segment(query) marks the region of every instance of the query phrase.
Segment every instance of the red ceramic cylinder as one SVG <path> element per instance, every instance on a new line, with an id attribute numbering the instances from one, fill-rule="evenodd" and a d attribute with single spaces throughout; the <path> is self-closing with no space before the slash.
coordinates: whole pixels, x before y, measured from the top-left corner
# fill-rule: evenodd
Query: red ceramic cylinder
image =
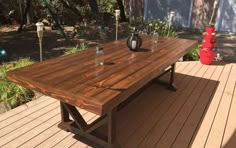
<path id="1" fill-rule="evenodd" d="M 213 26 L 208 26 L 206 27 L 206 31 L 209 35 L 210 34 L 214 32 L 215 32 L 215 27 Z"/>
<path id="2" fill-rule="evenodd" d="M 214 35 L 205 35 L 204 38 L 204 40 L 211 42 L 214 42 L 216 38 L 216 36 Z"/>
<path id="3" fill-rule="evenodd" d="M 216 46 L 216 42 L 208 42 L 204 40 L 203 39 L 202 46 L 204 48 L 215 48 Z"/>
<path id="4" fill-rule="evenodd" d="M 214 60 L 215 57 L 217 53 L 215 52 L 214 52 L 207 50 L 202 50 L 201 48 L 200 53 L 200 60 L 202 64 L 210 65 Z"/>

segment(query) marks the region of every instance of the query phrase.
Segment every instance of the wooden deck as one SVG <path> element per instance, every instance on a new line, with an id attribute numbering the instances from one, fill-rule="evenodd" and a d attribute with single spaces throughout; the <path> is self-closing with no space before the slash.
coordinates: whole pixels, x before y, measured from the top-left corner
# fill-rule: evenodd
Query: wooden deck
<path id="1" fill-rule="evenodd" d="M 226 148 L 235 147 L 236 143 L 236 119 L 234 114 L 236 114 L 236 64 L 216 65 L 207 66 L 203 65 L 198 62 L 182 62 L 177 64 L 176 84 L 178 88 L 177 92 L 172 92 L 157 84 L 153 84 L 148 87 L 138 96 L 118 113 L 117 128 L 118 140 L 122 148 L 137 148 L 135 147 L 150 148 L 154 147 L 161 148 L 166 148 L 171 147 L 180 148 L 191 147 L 200 148 L 204 147 L 211 148 L 225 147 Z M 24 148 L 39 147 L 43 148 L 52 147 L 69 147 L 76 148 L 93 147 L 93 144 L 78 137 L 74 137 L 74 134 L 60 130 L 57 126 L 60 120 L 60 115 L 59 102 L 52 98 L 44 96 L 36 100 L 28 103 L 4 114 L 0 115 L 0 147 L 7 148 L 21 147 Z M 80 110 L 87 122 L 95 120 L 98 116 L 92 113 Z M 84 143 L 89 143 L 89 146 Z"/>

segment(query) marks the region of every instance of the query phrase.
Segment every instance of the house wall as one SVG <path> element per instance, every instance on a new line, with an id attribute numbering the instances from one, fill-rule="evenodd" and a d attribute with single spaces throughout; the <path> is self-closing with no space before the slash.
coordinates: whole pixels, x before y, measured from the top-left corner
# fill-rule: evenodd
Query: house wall
<path id="1" fill-rule="evenodd" d="M 218 31 L 227 32 L 236 32 L 236 0 L 220 0 L 220 5 L 218 11 L 218 15 L 216 23 L 216 27 Z"/>
<path id="2" fill-rule="evenodd" d="M 192 0 L 145 0 L 144 11 L 144 16 L 145 20 L 159 19 L 164 21 L 164 20 L 166 21 L 168 17 L 168 13 L 171 11 L 175 11 L 176 13 L 173 22 L 175 26 L 184 27 L 189 27 L 190 23 L 190 14 L 192 2 Z"/>

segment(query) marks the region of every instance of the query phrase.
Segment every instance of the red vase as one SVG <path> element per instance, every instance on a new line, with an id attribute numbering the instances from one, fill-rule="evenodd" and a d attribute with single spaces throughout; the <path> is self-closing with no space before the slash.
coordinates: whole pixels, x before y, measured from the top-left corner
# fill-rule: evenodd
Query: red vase
<path id="1" fill-rule="evenodd" d="M 204 40 L 210 42 L 214 42 L 216 38 L 216 36 L 214 35 L 205 35 L 204 38 Z"/>
<path id="2" fill-rule="evenodd" d="M 214 32 L 215 32 L 215 27 L 213 26 L 207 26 L 206 28 L 206 32 L 210 35 Z"/>
<path id="3" fill-rule="evenodd" d="M 205 50 L 201 49 L 200 52 L 200 60 L 202 64 L 210 65 L 213 61 L 217 53 L 215 52 L 213 52 L 209 50 Z"/>
<path id="4" fill-rule="evenodd" d="M 210 42 L 203 40 L 202 45 L 203 48 L 215 48 L 216 46 L 216 42 Z"/>

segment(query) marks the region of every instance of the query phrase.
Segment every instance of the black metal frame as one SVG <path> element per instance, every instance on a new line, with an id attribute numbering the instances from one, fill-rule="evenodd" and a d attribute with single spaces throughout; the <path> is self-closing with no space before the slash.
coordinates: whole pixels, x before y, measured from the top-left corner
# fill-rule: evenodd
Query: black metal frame
<path id="1" fill-rule="evenodd" d="M 116 116 L 116 108 L 111 111 L 106 115 L 100 117 L 96 120 L 90 124 L 87 124 L 83 117 L 82 116 L 75 107 L 66 103 L 62 102 L 60 102 L 61 108 L 61 123 L 57 126 L 60 128 L 68 132 L 71 132 L 86 139 L 87 140 L 97 144 L 102 147 L 119 147 L 118 143 L 116 143 L 116 120 L 115 122 Z M 105 124 L 108 123 L 108 126 L 107 135 L 103 135 L 96 130 Z M 71 115 L 72 121 L 70 118 Z"/>
<path id="2" fill-rule="evenodd" d="M 155 79 L 155 83 L 156 82 L 159 84 L 167 86 L 167 88 L 173 91 L 176 91 L 177 89 L 176 85 L 174 83 L 175 67 L 176 65 L 175 63 L 171 65 L 169 69 L 165 70 L 162 74 Z M 168 73 L 170 72 L 170 78 L 169 82 L 167 82 L 159 80 L 159 78 L 163 76 Z"/>

